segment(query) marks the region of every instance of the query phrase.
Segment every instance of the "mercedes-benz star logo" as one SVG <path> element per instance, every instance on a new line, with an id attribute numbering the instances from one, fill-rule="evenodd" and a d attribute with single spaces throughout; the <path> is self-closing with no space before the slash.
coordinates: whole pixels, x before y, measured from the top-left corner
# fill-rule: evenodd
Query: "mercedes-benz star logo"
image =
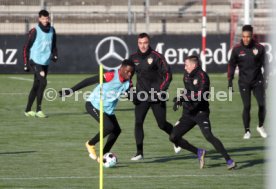
<path id="1" fill-rule="evenodd" d="M 129 51 L 127 46 L 125 42 L 121 39 L 117 37 L 111 36 L 109 37 L 107 37 L 101 40 L 96 47 L 95 52 L 96 60 L 99 65 L 101 64 L 106 69 L 110 69 L 119 68 L 122 60 L 127 59 L 129 55 Z M 117 48 L 115 51 L 115 47 L 118 48 L 120 47 L 121 45 L 120 52 Z M 106 53 L 101 53 L 100 55 L 100 52 L 104 52 Z M 108 42 L 110 42 L 108 47 Z M 124 55 L 124 56 L 122 55 L 123 53 Z M 112 61 L 112 63 L 109 62 Z M 121 52 L 123 51 L 124 53 Z M 113 61 L 115 60 L 116 62 Z"/>

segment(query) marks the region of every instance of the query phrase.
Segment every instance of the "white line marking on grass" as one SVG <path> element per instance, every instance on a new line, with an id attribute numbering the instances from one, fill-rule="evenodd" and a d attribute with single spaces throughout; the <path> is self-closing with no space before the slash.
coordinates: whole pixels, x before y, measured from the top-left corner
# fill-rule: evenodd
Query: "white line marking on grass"
<path id="1" fill-rule="evenodd" d="M 200 175 L 119 175 L 109 176 L 105 176 L 105 178 L 112 179 L 127 179 L 131 178 L 135 179 L 144 178 L 168 178 L 187 177 L 230 177 L 251 177 L 264 176 L 268 176 L 265 174 L 237 174 L 231 173 L 233 174 L 223 174 L 225 175 L 220 174 L 216 175 L 212 174 L 202 175 L 198 174 Z M 14 177 L 0 177 L 0 180 L 42 180 L 49 179 L 47 180 L 62 179 L 98 179 L 99 177 L 100 176 L 84 177 L 73 176 L 69 177 L 22 177 L 18 178 Z"/>
<path id="2" fill-rule="evenodd" d="M 7 96 L 14 95 L 27 95 L 29 93 L 0 93 L 0 95 L 9 95 Z"/>
<path id="3" fill-rule="evenodd" d="M 33 79 L 31 79 L 20 77 L 8 77 L 8 78 L 16 80 L 27 81 L 33 82 Z M 47 83 L 52 83 L 49 81 L 47 81 Z"/>
<path id="4" fill-rule="evenodd" d="M 33 79 L 31 79 L 20 77 L 8 77 L 8 78 L 16 80 L 29 81 L 33 81 Z"/>

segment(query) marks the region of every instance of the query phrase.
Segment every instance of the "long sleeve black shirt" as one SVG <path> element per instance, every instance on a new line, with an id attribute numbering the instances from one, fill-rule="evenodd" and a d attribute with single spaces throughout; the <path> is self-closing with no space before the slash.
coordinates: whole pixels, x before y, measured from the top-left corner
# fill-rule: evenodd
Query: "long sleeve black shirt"
<path id="1" fill-rule="evenodd" d="M 138 92 L 143 91 L 148 93 L 152 88 L 157 92 L 162 91 L 166 91 L 168 88 L 172 79 L 172 75 L 170 67 L 167 63 L 163 55 L 149 48 L 147 52 L 143 53 L 142 54 L 139 50 L 135 53 L 133 54 L 128 58 L 136 65 L 135 69 L 137 76 L 136 91 Z"/>
<path id="2" fill-rule="evenodd" d="M 186 91 L 183 96 L 185 100 L 184 99 L 183 106 L 183 114 L 196 114 L 200 111 L 209 112 L 209 102 L 208 102 L 210 86 L 210 81 L 208 76 L 207 73 L 202 70 L 200 66 L 197 66 L 189 75 L 186 71 L 184 74 L 183 81 L 185 88 Z"/>
<path id="3" fill-rule="evenodd" d="M 228 68 L 228 80 L 233 80 L 236 66 L 238 66 L 239 70 L 239 83 L 253 85 L 257 82 L 264 79 L 264 77 L 262 73 L 262 66 L 264 69 L 264 74 L 266 74 L 265 59 L 265 47 L 253 40 L 251 40 L 250 44 L 247 46 L 243 45 L 242 40 L 241 43 L 235 46 L 232 51 L 231 57 L 229 61 Z"/>

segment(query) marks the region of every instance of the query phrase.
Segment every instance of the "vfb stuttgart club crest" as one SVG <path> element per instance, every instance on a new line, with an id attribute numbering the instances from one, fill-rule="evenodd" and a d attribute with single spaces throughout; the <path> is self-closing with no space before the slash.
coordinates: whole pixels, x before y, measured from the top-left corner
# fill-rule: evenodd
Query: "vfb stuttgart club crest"
<path id="1" fill-rule="evenodd" d="M 254 48 L 253 50 L 253 54 L 256 55 L 258 54 L 258 49 Z"/>
<path id="2" fill-rule="evenodd" d="M 151 58 L 150 56 L 147 60 L 148 64 L 152 64 L 153 60 L 152 56 Z"/>

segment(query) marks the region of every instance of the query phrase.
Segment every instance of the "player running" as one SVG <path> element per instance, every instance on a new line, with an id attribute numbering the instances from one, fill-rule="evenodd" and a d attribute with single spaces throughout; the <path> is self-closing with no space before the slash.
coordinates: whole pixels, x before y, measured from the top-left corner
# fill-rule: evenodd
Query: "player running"
<path id="1" fill-rule="evenodd" d="M 179 106 L 183 106 L 183 112 L 182 116 L 178 121 L 175 126 L 170 136 L 170 140 L 174 143 L 180 147 L 189 151 L 197 155 L 200 165 L 201 170 L 205 165 L 204 158 L 207 150 L 197 148 L 181 137 L 192 129 L 196 125 L 198 125 L 203 135 L 207 141 L 211 143 L 218 152 L 225 158 L 228 169 L 233 169 L 237 164 L 231 159 L 220 140 L 214 136 L 211 130 L 211 124 L 209 118 L 210 110 L 209 108 L 208 95 L 205 95 L 206 92 L 209 92 L 210 84 L 209 78 L 206 72 L 203 71 L 200 66 L 200 59 L 196 56 L 192 55 L 185 59 L 185 69 L 184 76 L 183 80 L 185 88 L 185 92 L 180 96 L 174 98 L 174 110 L 176 111 Z"/>

